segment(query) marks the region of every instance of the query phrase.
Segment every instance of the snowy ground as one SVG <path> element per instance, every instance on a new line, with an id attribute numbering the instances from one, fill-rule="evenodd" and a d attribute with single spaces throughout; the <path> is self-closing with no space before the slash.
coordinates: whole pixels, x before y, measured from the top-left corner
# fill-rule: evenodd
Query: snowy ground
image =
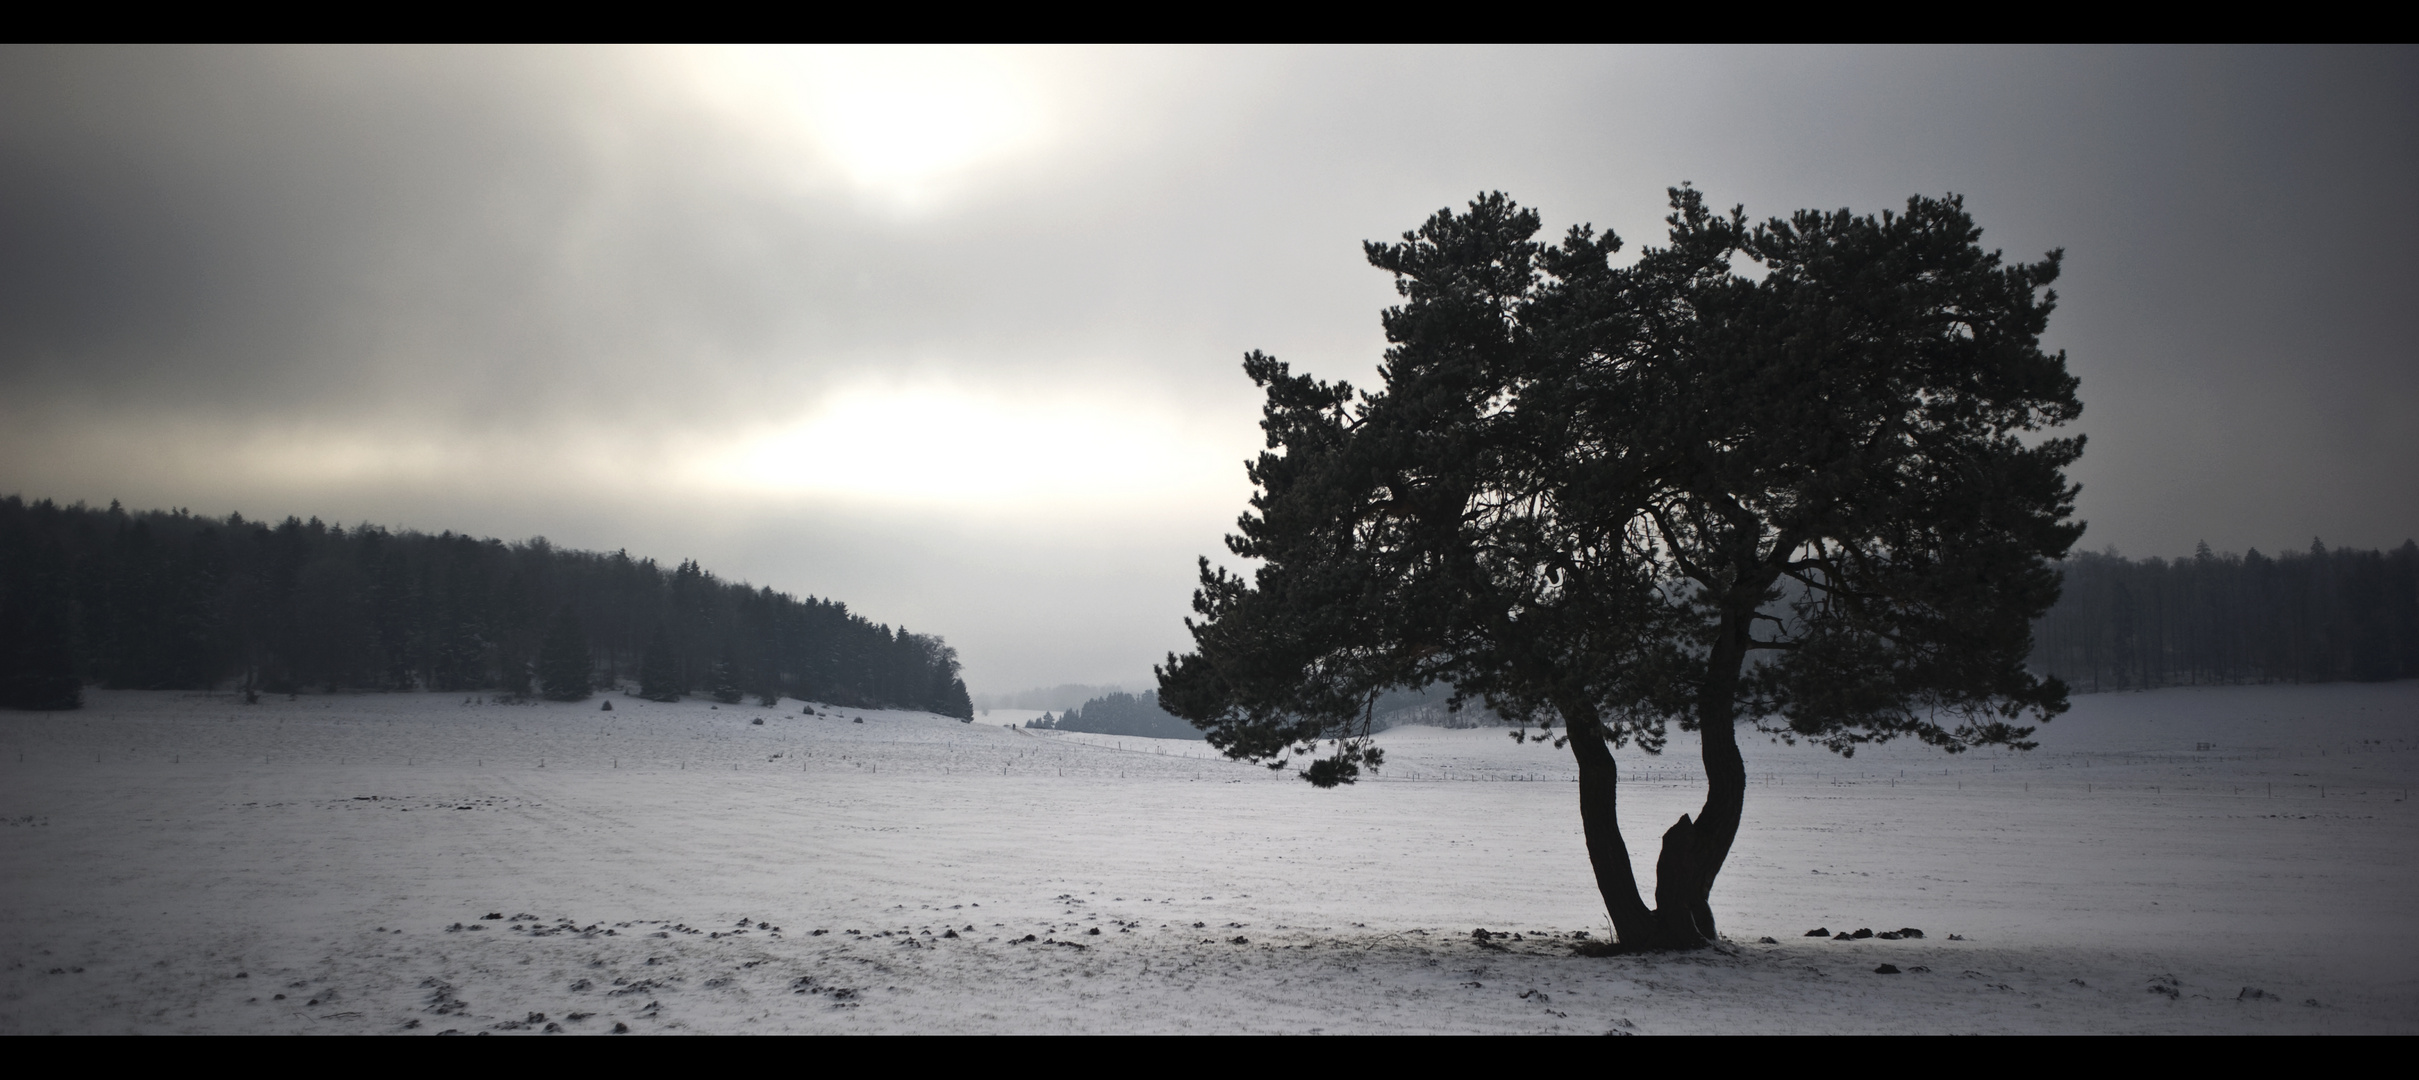
<path id="1" fill-rule="evenodd" d="M 886 1031 L 897 1032 L 2419 1032 L 2419 814 L 2419 682 L 2083 696 L 2031 754 L 1946 756 L 1919 747 L 1870 749 L 1853 759 L 1752 742 L 1748 823 L 1714 900 L 1727 945 L 1684 957 L 1575 957 L 1572 935 L 1606 932 L 1582 852 L 1568 752 L 1513 744 L 1498 731 L 1389 731 L 1384 776 L 1332 793 L 1216 757 L 1201 743 L 1035 732 L 908 713 L 658 704 L 487 705 L 449 694 L 312 697 L 241 707 L 222 697 L 95 691 L 83 712 L 0 716 L 0 1032 Z M 1702 798 L 1692 746 L 1678 739 L 1661 759 L 1625 751 L 1624 819 L 1643 865 L 1663 827 Z M 1922 928 L 1922 940 L 1838 942 L 1802 936 L 1814 928 Z"/>

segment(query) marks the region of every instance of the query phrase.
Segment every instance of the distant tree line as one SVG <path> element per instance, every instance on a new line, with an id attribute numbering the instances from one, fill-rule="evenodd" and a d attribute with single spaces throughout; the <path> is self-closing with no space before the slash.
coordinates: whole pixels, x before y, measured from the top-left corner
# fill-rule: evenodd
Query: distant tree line
<path id="1" fill-rule="evenodd" d="M 1031 709 L 1058 710 L 1077 707 L 1090 699 L 1124 691 L 1124 687 L 1117 685 L 1060 684 L 1056 686 L 1011 692 L 979 693 L 972 698 L 977 709 Z"/>
<path id="2" fill-rule="evenodd" d="M 1432 685 L 1417 689 L 1394 689 L 1382 693 L 1370 706 L 1371 727 L 1374 732 L 1396 727 L 1416 725 L 1453 729 L 1511 726 L 1511 722 L 1493 712 L 1481 700 L 1466 700 L 1456 710 L 1451 703 L 1452 686 Z"/>
<path id="3" fill-rule="evenodd" d="M 625 685 L 659 700 L 699 691 L 729 701 L 791 697 L 851 706 L 923 709 L 963 718 L 973 716 L 954 651 L 939 638 L 873 623 L 837 602 L 722 581 L 689 560 L 671 569 L 626 554 L 557 549 L 540 537 L 521 543 L 289 519 L 275 525 L 177 512 L 100 509 L 0 498 L 0 704 L 24 708 L 74 708 L 83 683 L 147 689 L 492 691 L 570 699 Z"/>
<path id="4" fill-rule="evenodd" d="M 1139 696 L 1118 691 L 1092 699 L 1055 717 L 1048 714 L 1026 724 L 1030 728 L 1095 733 L 1124 736 L 1200 740 L 1205 735 L 1189 722 L 1159 708 L 1156 690 Z"/>
<path id="5" fill-rule="evenodd" d="M 2334 549 L 2314 540 L 2307 552 L 2218 554 L 2202 543 L 2191 558 L 2130 560 L 2113 554 L 2077 554 L 2064 562 L 2063 595 L 2035 627 L 2034 670 L 2062 678 L 2080 692 L 2180 685 L 2419 678 L 2419 545 L 2409 541 L 2389 551 Z"/>
<path id="6" fill-rule="evenodd" d="M 2204 684 L 2378 680 L 2419 677 L 2419 544 L 2409 541 L 2389 551 L 2329 549 L 2315 539 L 2307 552 L 2220 554 L 2201 544 L 2192 558 L 2131 560 L 2114 554 L 2079 553 L 2063 561 L 2063 595 L 2035 627 L 2034 670 L 2063 678 L 2079 693 Z M 1109 693 L 1027 727 L 1136 736 L 1199 739 L 1202 732 L 1158 707 L 1155 694 Z M 1476 701 L 1455 712 L 1447 708 L 1448 687 L 1387 691 L 1373 704 L 1373 731 L 1411 724 L 1450 727 L 1494 726 L 1505 722 Z"/>

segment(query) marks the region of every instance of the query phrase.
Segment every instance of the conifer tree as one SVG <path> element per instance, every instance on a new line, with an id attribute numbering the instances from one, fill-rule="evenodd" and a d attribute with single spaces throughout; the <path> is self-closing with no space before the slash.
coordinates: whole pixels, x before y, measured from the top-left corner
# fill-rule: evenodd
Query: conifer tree
<path id="1" fill-rule="evenodd" d="M 712 688 L 711 695 L 716 701 L 726 704 L 736 704 L 744 698 L 736 663 L 727 647 L 716 662 L 711 673 Z"/>
<path id="2" fill-rule="evenodd" d="M 683 692 L 678 673 L 677 653 L 667 628 L 659 623 L 641 657 L 639 677 L 639 696 L 649 700 L 668 702 L 679 700 Z"/>
<path id="3" fill-rule="evenodd" d="M 1367 244 L 1370 263 L 1394 274 L 1405 303 L 1383 313 L 1389 344 L 1376 393 L 1317 381 L 1255 352 L 1245 369 L 1264 390 L 1267 451 L 1247 467 L 1257 490 L 1229 548 L 1261 563 L 1247 579 L 1202 561 L 1191 652 L 1159 668 L 1162 705 L 1201 727 L 1227 755 L 1272 765 L 1334 748 L 1301 772 L 1315 786 L 1336 787 L 1382 761 L 1369 739 L 1375 705 L 1388 690 L 1447 683 L 1575 755 L 1581 823 L 1600 894 L 1624 948 L 1695 948 L 1717 933 L 1708 899 L 1740 827 L 1748 778 L 1737 726 L 1850 754 L 1864 743 L 1909 737 L 1951 752 L 1982 746 L 2029 748 L 2030 725 L 2065 709 L 2066 686 L 2025 671 L 2033 623 L 2058 597 L 2057 563 L 2080 533 L 2063 469 L 2081 454 L 2081 440 L 2040 436 L 2081 411 L 2063 356 L 2040 349 L 2060 258 L 2006 265 L 1955 199 L 1910 199 L 1903 214 L 1802 213 L 1756 225 L 1674 189 L 1669 243 L 1622 267 L 1615 238 L 1578 227 L 1557 247 L 1535 243 L 1540 218 L 1497 193 L 1435 216 L 1399 244 Z M 1699 731 L 1707 801 L 1664 833 L 1651 908 L 1643 901 L 1615 812 L 1617 748 L 1660 751 L 1670 722 Z"/>
<path id="4" fill-rule="evenodd" d="M 500 650 L 498 689 L 507 700 L 525 700 L 531 693 L 534 675 L 534 664 L 526 658 L 527 654 L 508 647 Z"/>
<path id="5" fill-rule="evenodd" d="M 538 660 L 538 677 L 543 696 L 550 700 L 577 701 L 588 697 L 592 688 L 593 662 L 585 634 L 573 609 L 566 604 L 557 615 L 541 647 Z"/>

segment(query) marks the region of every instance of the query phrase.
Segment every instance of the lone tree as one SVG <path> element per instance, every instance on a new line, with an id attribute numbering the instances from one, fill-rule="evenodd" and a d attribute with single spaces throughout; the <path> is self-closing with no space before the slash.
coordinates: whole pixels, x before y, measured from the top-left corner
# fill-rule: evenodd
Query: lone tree
<path id="1" fill-rule="evenodd" d="M 2065 710 L 2065 686 L 2027 673 L 2031 623 L 2057 598 L 2056 562 L 2080 535 L 2065 469 L 2083 441 L 2036 434 L 2078 416 L 2077 382 L 2041 344 L 2061 254 L 2010 266 L 1988 250 L 1958 197 L 1910 199 L 1903 213 L 1806 212 L 1753 225 L 1685 187 L 1671 191 L 1670 242 L 1618 267 L 1619 239 L 1579 226 L 1554 246 L 1537 243 L 1538 215 L 1495 193 L 1366 252 L 1406 300 L 1382 316 L 1388 340 L 1379 392 L 1320 382 L 1256 352 L 1244 368 L 1265 391 L 1266 450 L 1247 469 L 1258 490 L 1227 547 L 1260 564 L 1248 580 L 1202 562 L 1191 651 L 1158 669 L 1163 707 L 1196 723 L 1225 754 L 1282 768 L 1300 756 L 1311 784 L 1332 788 L 1383 762 L 1369 727 L 1378 694 L 1441 683 L 1523 725 L 1512 734 L 1570 747 L 1578 764 L 1580 811 L 1597 885 L 1623 949 L 1696 947 L 1717 933 L 1709 896 L 1741 824 L 1747 779 L 1737 726 L 1850 754 L 1863 743 L 1913 736 L 1952 753 L 1987 744 L 2029 749 L 2032 726 Z M 1616 748 L 1660 753 L 1672 722 L 1699 733 L 1709 789 L 1702 809 L 1664 832 L 1651 909 L 1641 897 L 1616 816 Z"/>
<path id="2" fill-rule="evenodd" d="M 592 690 L 593 660 L 585 633 L 571 606 L 565 605 L 558 613 L 541 645 L 537 662 L 537 673 L 542 696 L 555 701 L 578 701 L 587 698 Z"/>

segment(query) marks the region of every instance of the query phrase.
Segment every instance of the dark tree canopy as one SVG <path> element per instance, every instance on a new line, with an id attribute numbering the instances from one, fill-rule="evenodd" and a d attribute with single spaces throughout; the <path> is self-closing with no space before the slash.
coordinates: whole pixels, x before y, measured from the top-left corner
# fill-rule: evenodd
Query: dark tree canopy
<path id="1" fill-rule="evenodd" d="M 2063 357 L 2041 351 L 2059 257 L 2010 265 L 1986 250 L 1959 199 L 1910 199 L 1903 214 L 1803 213 L 1754 225 L 1674 189 L 1668 243 L 1619 266 L 1619 240 L 1581 226 L 1551 247 L 1535 241 L 1539 217 L 1497 193 L 1435 216 L 1399 244 L 1368 244 L 1369 262 L 1394 274 L 1404 303 L 1383 313 L 1388 342 L 1378 392 L 1319 382 L 1255 352 L 1245 370 L 1265 390 L 1267 450 L 1247 468 L 1258 489 L 1229 549 L 1260 564 L 1248 580 L 1203 563 L 1192 651 L 1161 668 L 1162 702 L 1230 755 L 1282 766 L 1307 755 L 1306 780 L 1333 787 L 1382 762 L 1368 740 L 1371 713 L 1386 690 L 1443 683 L 1575 752 L 1592 861 L 1618 935 L 1627 946 L 1690 946 L 1715 932 L 1707 897 L 1738 829 L 1746 782 L 1737 722 L 1851 753 L 1860 743 L 1912 736 L 1952 752 L 1979 745 L 2027 746 L 2028 726 L 2064 710 L 2065 686 L 2026 671 L 2031 624 L 2058 596 L 2057 561 L 2080 533 L 2063 470 L 2082 442 L 2038 434 L 2080 412 Z M 1704 810 L 1666 833 L 1653 911 L 1640 899 L 1614 813 L 1615 747 L 1659 751 L 1671 721 L 1701 731 L 1710 789 Z"/>

